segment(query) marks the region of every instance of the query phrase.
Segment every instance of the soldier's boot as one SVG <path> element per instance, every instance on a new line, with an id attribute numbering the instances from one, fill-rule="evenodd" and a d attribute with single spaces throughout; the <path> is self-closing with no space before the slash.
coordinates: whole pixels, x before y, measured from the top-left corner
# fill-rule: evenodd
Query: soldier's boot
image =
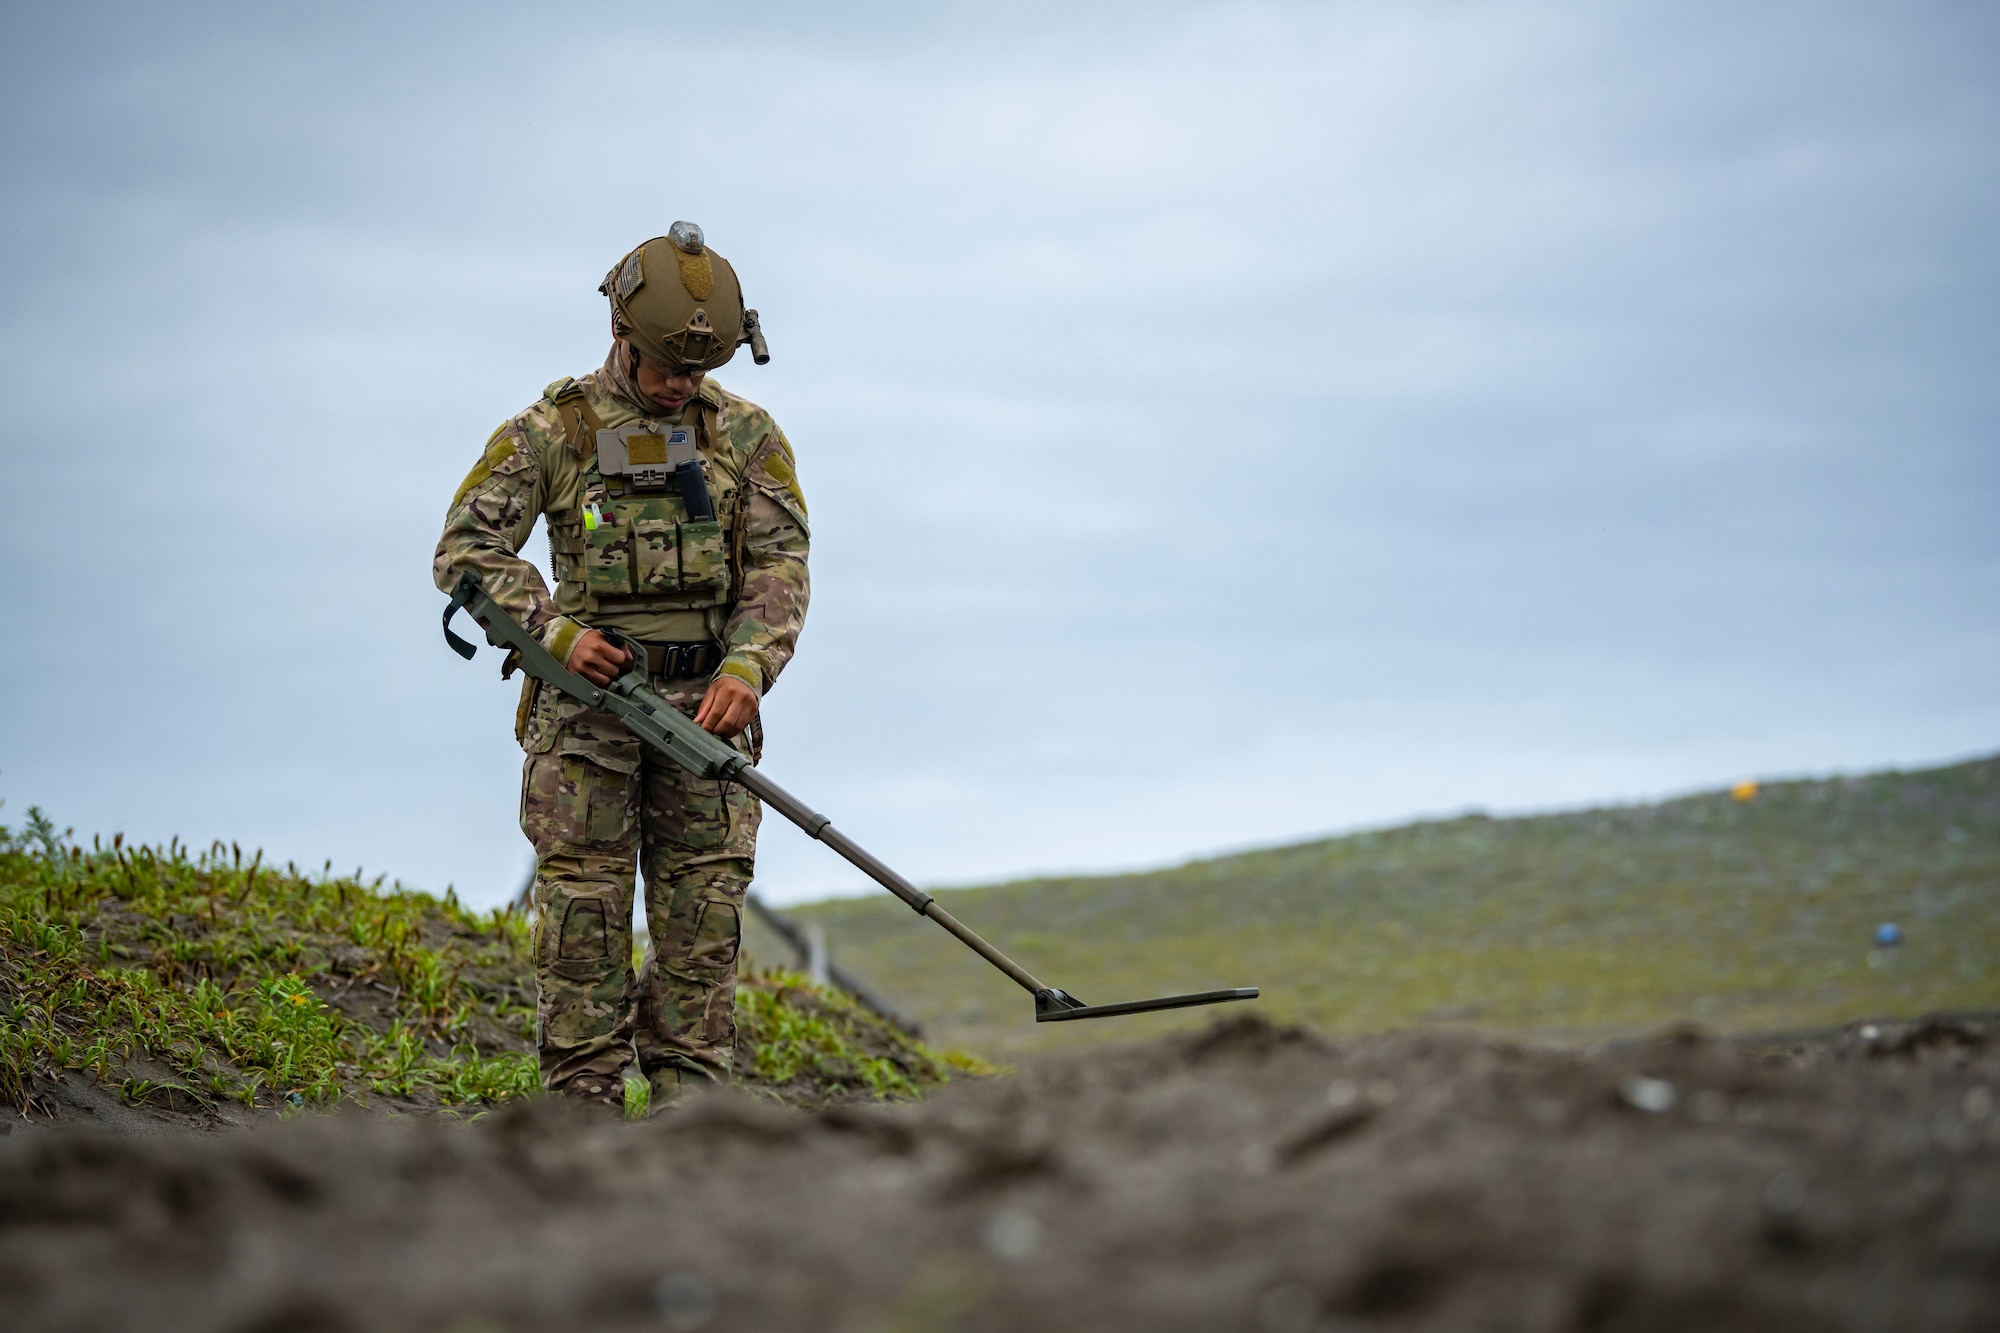
<path id="1" fill-rule="evenodd" d="M 585 1072 L 572 1077 L 558 1089 L 565 1098 L 577 1104 L 613 1112 L 622 1117 L 624 1113 L 625 1099 L 623 1075 L 608 1075 L 591 1072 Z"/>
<path id="2" fill-rule="evenodd" d="M 683 1070 L 671 1066 L 648 1071 L 649 1097 L 648 1114 L 659 1112 L 675 1101 L 681 1095 L 684 1084 Z"/>
<path id="3" fill-rule="evenodd" d="M 660 1111 L 680 1098 L 689 1088 L 715 1082 L 706 1072 L 673 1062 L 666 1062 L 647 1068 L 646 1073 L 649 1086 L 648 1114 Z"/>

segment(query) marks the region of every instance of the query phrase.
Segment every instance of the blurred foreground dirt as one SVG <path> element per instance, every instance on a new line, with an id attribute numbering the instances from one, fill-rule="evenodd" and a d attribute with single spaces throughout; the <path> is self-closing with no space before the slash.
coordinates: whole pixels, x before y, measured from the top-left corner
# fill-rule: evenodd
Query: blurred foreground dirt
<path id="1" fill-rule="evenodd" d="M 523 1103 L 473 1123 L 350 1114 L 231 1130 L 130 1136 L 17 1126 L 0 1143 L 0 1325 L 11 1329 L 422 1330 L 1203 1330 L 1496 1329 L 1551 1330 L 1990 1329 L 2000 1325 L 2000 1022 L 1977 1017 L 1854 1027 L 1812 1042 L 1743 1047 L 1682 1034 L 1592 1056 L 1523 1049 L 1470 1034 L 1414 1033 L 1332 1042 L 1242 1017 L 1142 1045 L 1047 1058 L 1010 1077 L 955 1084 L 919 1104 L 790 1111 L 734 1093 L 696 1098 L 646 1123 L 583 1121 L 548 1103 Z"/>

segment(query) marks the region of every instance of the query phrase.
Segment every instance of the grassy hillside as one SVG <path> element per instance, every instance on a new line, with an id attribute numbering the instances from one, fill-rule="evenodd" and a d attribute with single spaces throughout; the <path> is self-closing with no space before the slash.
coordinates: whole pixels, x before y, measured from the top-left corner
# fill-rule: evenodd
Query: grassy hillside
<path id="1" fill-rule="evenodd" d="M 1724 1031 L 1784 1030 L 1871 1015 L 2000 1004 L 2000 757 L 1929 771 L 1765 784 L 1747 801 L 1723 791 L 1654 804 L 1521 819 L 1465 817 L 1208 860 L 1147 874 L 1037 880 L 940 894 L 947 907 L 1044 978 L 1093 1002 L 1236 985 L 1263 986 L 1262 1012 L 1339 1032 L 1452 1020 L 1581 1041 L 1689 1018 Z M 999 1058 L 1034 1048 L 1144 1035 L 1215 1011 L 1036 1026 L 1024 994 L 886 895 L 797 909 L 825 928 L 833 954 L 922 1021 L 933 1038 Z M 1908 941 L 1896 949 L 1871 949 L 1875 925 L 1898 922 Z M 775 942 L 752 936 L 751 949 L 777 957 Z"/>
<path id="2" fill-rule="evenodd" d="M 471 912 L 454 901 L 338 876 L 271 867 L 217 843 L 198 855 L 183 847 L 78 846 L 34 810 L 25 829 L 0 828 L 0 1104 L 33 1113 L 58 1111 L 66 1081 L 80 1076 L 116 1093 L 125 1104 L 201 1116 L 355 1103 L 405 1110 L 476 1108 L 536 1090 L 529 921 L 517 911 Z M 836 995 L 822 995 L 796 976 L 767 971 L 739 987 L 739 1068 L 744 1083 L 787 1100 L 810 1103 L 843 1096 L 909 1095 L 978 1064 L 934 1053 Z"/>

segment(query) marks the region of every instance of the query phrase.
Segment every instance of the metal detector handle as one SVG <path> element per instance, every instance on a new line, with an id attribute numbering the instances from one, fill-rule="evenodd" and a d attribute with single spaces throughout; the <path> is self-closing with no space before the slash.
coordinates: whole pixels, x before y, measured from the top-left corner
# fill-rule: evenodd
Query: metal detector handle
<path id="1" fill-rule="evenodd" d="M 518 666 L 529 675 L 557 689 L 591 709 L 617 715 L 640 740 L 655 747 L 692 775 L 713 780 L 730 780 L 749 765 L 748 758 L 727 743 L 698 726 L 646 686 L 643 650 L 635 656 L 634 667 L 603 688 L 558 663 L 541 642 L 487 595 L 469 571 L 461 576 L 447 611 L 446 635 L 454 649 L 470 659 L 474 648 L 449 630 L 449 616 L 462 607 L 485 630 L 488 644 L 518 653 Z M 633 642 L 615 634 L 612 639 L 630 651 Z"/>

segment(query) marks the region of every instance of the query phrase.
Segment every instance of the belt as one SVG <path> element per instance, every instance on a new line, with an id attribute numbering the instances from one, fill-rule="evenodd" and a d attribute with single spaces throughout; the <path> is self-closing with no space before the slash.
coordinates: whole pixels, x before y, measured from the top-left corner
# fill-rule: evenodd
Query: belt
<path id="1" fill-rule="evenodd" d="M 721 654 L 718 646 L 709 641 L 639 643 L 645 654 L 649 674 L 668 679 L 685 679 L 709 675 L 720 664 Z"/>

